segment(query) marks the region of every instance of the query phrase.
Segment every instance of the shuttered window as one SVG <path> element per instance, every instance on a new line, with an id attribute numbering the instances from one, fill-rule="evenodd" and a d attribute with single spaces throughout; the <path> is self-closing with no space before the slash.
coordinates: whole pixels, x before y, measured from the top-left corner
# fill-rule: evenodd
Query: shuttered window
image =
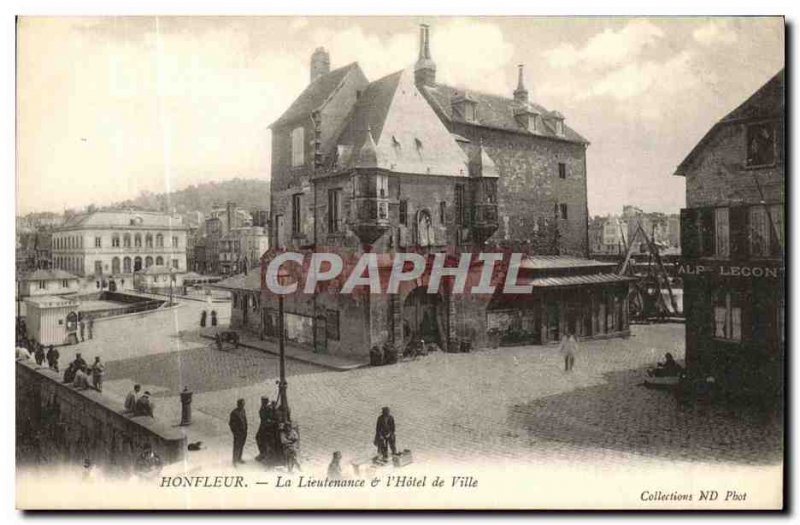
<path id="1" fill-rule="evenodd" d="M 729 217 L 729 208 L 718 208 L 714 210 L 715 254 L 717 257 L 724 258 L 728 258 L 730 255 L 730 240 Z"/>

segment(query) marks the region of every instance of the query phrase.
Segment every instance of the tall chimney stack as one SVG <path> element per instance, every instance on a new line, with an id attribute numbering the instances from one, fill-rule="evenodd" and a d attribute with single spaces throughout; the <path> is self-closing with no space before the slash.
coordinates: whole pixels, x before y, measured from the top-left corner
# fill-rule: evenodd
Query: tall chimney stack
<path id="1" fill-rule="evenodd" d="M 528 103 L 529 99 L 528 92 L 524 85 L 524 65 L 520 64 L 518 67 L 518 85 L 516 89 L 513 93 L 515 101 L 521 103 Z"/>
<path id="2" fill-rule="evenodd" d="M 324 47 L 317 47 L 311 56 L 310 69 L 310 83 L 313 83 L 318 78 L 330 72 L 330 58 L 329 54 Z"/>
<path id="3" fill-rule="evenodd" d="M 426 85 L 427 86 L 435 86 L 436 68 L 435 62 L 432 60 L 430 52 L 430 45 L 429 26 L 425 24 L 420 24 L 420 37 L 419 56 L 415 66 L 415 81 L 418 86 Z"/>

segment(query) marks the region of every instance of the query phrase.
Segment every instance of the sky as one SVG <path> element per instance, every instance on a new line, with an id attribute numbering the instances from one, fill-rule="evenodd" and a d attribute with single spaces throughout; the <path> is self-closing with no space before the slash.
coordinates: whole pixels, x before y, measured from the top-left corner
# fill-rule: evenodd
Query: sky
<path id="1" fill-rule="evenodd" d="M 713 124 L 746 99 L 784 66 L 784 27 L 782 18 L 549 18 L 503 17 L 469 18 L 437 17 L 160 17 L 54 18 L 22 17 L 17 25 L 17 212 L 56 211 L 129 199 L 143 191 L 164 192 L 203 182 L 242 178 L 270 179 L 270 125 L 308 84 L 310 54 L 319 45 L 330 51 L 332 69 L 357 60 L 370 81 L 414 64 L 418 51 L 418 23 L 431 25 L 431 54 L 437 65 L 437 81 L 512 97 L 519 63 L 524 64 L 530 99 L 565 116 L 567 124 L 587 138 L 588 201 L 591 215 L 619 213 L 625 203 L 651 211 L 677 212 L 685 203 L 684 179 L 673 175 L 675 168 Z"/>

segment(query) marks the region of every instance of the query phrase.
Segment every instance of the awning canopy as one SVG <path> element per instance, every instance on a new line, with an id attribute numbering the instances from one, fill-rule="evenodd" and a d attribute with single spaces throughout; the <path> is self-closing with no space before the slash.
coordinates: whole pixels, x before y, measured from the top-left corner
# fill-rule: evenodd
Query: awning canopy
<path id="1" fill-rule="evenodd" d="M 567 276 L 547 277 L 539 277 L 531 279 L 527 284 L 531 284 L 535 288 L 546 288 L 576 286 L 599 284 L 623 283 L 628 282 L 635 281 L 635 278 L 609 273 L 599 273 L 595 274 Z"/>

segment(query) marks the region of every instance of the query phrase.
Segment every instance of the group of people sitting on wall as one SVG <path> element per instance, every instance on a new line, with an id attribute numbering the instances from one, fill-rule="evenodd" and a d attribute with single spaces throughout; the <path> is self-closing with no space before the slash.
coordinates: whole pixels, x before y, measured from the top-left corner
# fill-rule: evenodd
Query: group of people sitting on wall
<path id="1" fill-rule="evenodd" d="M 59 371 L 58 362 L 60 355 L 57 349 L 50 345 L 45 353 L 45 346 L 34 339 L 21 338 L 17 340 L 16 347 L 16 360 L 21 361 L 27 361 L 33 359 L 40 368 L 46 360 L 48 368 L 57 372 Z"/>
<path id="2" fill-rule="evenodd" d="M 141 384 L 135 384 L 132 391 L 127 394 L 124 403 L 124 409 L 123 413 L 135 416 L 143 416 L 154 417 L 154 403 L 151 398 L 151 394 L 148 390 L 141 393 Z"/>
<path id="3" fill-rule="evenodd" d="M 64 384 L 70 384 L 81 391 L 90 387 L 90 378 L 91 380 L 91 387 L 102 393 L 105 366 L 101 361 L 100 357 L 96 356 L 93 364 L 90 367 L 83 358 L 81 353 L 76 353 L 76 357 L 68 366 L 64 373 L 63 380 Z"/>

